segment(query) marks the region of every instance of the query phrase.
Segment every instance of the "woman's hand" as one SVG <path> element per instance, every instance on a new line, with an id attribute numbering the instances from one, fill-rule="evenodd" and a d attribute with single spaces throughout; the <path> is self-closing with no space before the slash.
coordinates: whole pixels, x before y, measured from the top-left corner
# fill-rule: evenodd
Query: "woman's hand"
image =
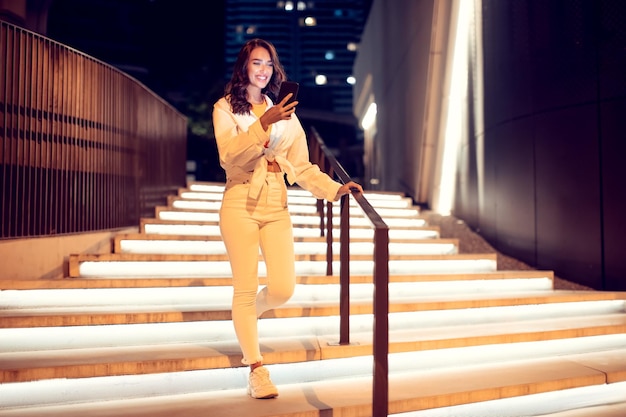
<path id="1" fill-rule="evenodd" d="M 351 192 L 352 191 L 357 191 L 363 193 L 363 190 L 361 185 L 356 183 L 352 181 L 349 182 L 341 186 L 337 192 L 335 199 L 337 200 L 338 199 L 342 196 Z"/>
<path id="2" fill-rule="evenodd" d="M 291 118 L 292 112 L 293 114 L 298 103 L 298 100 L 288 104 L 284 104 L 293 96 L 293 93 L 289 93 L 282 101 L 275 105 L 271 107 L 262 115 L 260 119 L 261 125 L 264 130 L 267 130 L 271 124 L 275 123 L 282 120 L 287 120 Z"/>

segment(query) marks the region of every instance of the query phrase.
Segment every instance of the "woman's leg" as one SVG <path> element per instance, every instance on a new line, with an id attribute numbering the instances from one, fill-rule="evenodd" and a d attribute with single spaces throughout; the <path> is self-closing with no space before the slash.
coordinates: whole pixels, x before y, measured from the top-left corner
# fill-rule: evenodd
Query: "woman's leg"
<path id="1" fill-rule="evenodd" d="M 285 184 L 281 176 L 275 176 L 274 181 L 268 180 L 267 208 L 265 213 L 260 231 L 260 244 L 267 270 L 267 285 L 257 296 L 256 312 L 257 316 L 270 309 L 282 305 L 292 296 L 295 285 L 295 262 L 293 232 L 291 220 L 287 207 L 287 193 Z"/>
<path id="2" fill-rule="evenodd" d="M 229 258 L 233 275 L 233 283 L 232 318 L 235 330 L 243 355 L 242 363 L 249 365 L 260 363 L 263 359 L 259 349 L 257 322 L 256 301 L 258 286 L 259 227 L 258 223 L 246 208 L 248 186 L 236 186 L 224 193 L 224 198 L 220 212 L 220 228 L 222 236 Z"/>

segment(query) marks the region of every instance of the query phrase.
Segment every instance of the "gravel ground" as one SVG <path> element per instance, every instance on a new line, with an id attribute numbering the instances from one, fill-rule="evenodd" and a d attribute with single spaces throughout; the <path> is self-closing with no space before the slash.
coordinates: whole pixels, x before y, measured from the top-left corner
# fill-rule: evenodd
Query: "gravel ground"
<path id="1" fill-rule="evenodd" d="M 534 270 L 535 268 L 523 262 L 501 253 L 495 249 L 484 239 L 479 234 L 475 232 L 463 221 L 453 216 L 445 216 L 425 210 L 421 214 L 426 218 L 429 225 L 439 227 L 442 238 L 459 238 L 459 253 L 496 253 L 498 270 Z M 554 288 L 561 290 L 592 290 L 591 288 L 559 278 L 555 274 L 554 279 Z"/>

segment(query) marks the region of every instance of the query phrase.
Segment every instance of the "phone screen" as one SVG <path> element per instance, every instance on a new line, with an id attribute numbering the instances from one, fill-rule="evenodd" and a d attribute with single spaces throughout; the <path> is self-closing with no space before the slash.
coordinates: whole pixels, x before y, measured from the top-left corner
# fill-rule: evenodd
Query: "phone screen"
<path id="1" fill-rule="evenodd" d="M 288 104 L 296 100 L 298 92 L 299 86 L 298 82 L 286 81 L 282 81 L 277 100 L 277 103 L 281 102 L 289 93 L 293 93 L 293 95 L 286 104 Z"/>

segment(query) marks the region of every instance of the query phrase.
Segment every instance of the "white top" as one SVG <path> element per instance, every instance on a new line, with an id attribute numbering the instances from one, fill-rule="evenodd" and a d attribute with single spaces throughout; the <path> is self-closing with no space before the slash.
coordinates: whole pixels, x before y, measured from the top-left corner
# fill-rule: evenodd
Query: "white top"
<path id="1" fill-rule="evenodd" d="M 341 185 L 320 170 L 318 166 L 310 162 L 306 135 L 295 113 L 292 114 L 290 119 L 277 122 L 271 125 L 267 132 L 263 130 L 259 118 L 252 113 L 242 115 L 233 113 L 227 99 L 223 97 L 215 103 L 213 111 L 213 123 L 219 153 L 220 163 L 228 179 L 237 180 L 250 178 L 250 197 L 257 199 L 266 177 L 268 161 L 276 161 L 287 175 L 287 181 L 292 185 L 296 183 L 313 194 L 317 198 L 335 201 L 337 192 Z M 273 104 L 268 97 L 264 96 L 269 109 Z M 263 145 L 267 143 L 267 148 Z"/>

